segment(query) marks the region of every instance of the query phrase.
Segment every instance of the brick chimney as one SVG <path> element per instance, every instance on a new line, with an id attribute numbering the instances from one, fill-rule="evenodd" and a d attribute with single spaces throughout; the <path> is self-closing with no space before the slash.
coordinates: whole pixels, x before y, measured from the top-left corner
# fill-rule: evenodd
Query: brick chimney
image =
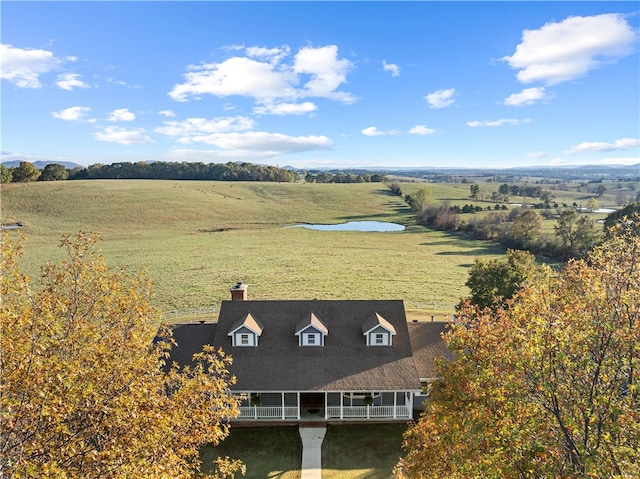
<path id="1" fill-rule="evenodd" d="M 247 301 L 247 291 L 248 285 L 242 283 L 242 282 L 238 282 L 230 288 L 231 294 L 231 299 L 234 301 Z"/>

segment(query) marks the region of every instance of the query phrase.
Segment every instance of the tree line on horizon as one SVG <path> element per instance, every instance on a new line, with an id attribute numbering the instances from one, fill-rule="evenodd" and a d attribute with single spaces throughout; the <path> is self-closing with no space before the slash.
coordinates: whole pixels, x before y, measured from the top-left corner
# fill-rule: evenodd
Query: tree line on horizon
<path id="1" fill-rule="evenodd" d="M 377 174 L 361 173 L 357 174 L 338 172 L 305 172 L 266 165 L 259 165 L 246 162 L 228 162 L 224 164 L 195 162 L 119 162 L 108 164 L 94 164 L 87 167 L 78 167 L 71 169 L 56 163 L 47 164 L 43 169 L 39 169 L 31 162 L 23 161 L 16 167 L 10 167 L 0 164 L 1 183 L 44 181 L 80 180 L 89 179 L 139 179 L 237 181 L 280 182 L 294 182 L 301 178 L 310 183 L 365 183 L 385 181 L 385 176 Z"/>

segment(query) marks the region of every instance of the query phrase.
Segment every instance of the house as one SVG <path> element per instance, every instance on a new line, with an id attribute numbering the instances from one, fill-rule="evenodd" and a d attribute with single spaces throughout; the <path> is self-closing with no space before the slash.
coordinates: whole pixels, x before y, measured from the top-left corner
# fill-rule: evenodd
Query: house
<path id="1" fill-rule="evenodd" d="M 447 354 L 441 335 L 447 323 L 407 323 L 403 302 L 399 300 L 247 300 L 247 286 L 239 282 L 231 288 L 232 300 L 222 301 L 218 323 L 177 325 L 174 329 L 174 337 L 178 345 L 172 353 L 172 360 L 185 365 L 206 343 L 222 349 L 234 359 L 229 371 L 238 379 L 231 392 L 243 396 L 239 420 L 297 421 L 307 418 L 332 421 L 337 420 L 407 420 L 413 418 L 415 408 L 420 406 L 425 397 L 421 394 L 425 385 L 434 378 L 434 358 Z"/>

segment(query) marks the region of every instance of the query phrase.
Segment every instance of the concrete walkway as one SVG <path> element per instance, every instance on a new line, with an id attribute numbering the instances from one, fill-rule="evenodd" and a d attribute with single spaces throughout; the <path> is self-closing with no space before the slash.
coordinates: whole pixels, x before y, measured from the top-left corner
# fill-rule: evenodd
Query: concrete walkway
<path id="1" fill-rule="evenodd" d="M 303 446 L 302 455 L 301 479 L 322 479 L 321 458 L 321 447 L 326 431 L 326 427 L 306 427 L 300 426 L 299 431 Z"/>

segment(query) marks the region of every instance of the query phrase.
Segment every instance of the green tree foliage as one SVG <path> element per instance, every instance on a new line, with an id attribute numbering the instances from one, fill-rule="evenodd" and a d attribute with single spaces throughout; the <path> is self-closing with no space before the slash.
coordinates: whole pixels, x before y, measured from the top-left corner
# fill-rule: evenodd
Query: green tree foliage
<path id="1" fill-rule="evenodd" d="M 470 197 L 475 199 L 479 199 L 479 198 L 481 191 L 480 185 L 479 185 L 475 183 L 471 185 L 470 186 Z"/>
<path id="2" fill-rule="evenodd" d="M 6 183 L 10 183 L 12 180 L 13 175 L 12 170 L 8 168 L 1 164 L 0 165 L 0 183 L 4 184 Z"/>
<path id="3" fill-rule="evenodd" d="M 640 239 L 628 226 L 593 250 L 586 259 L 570 261 L 559 274 L 525 284 L 508 309 L 494 312 L 466 306 L 445 338 L 454 358 L 450 361 L 440 361 L 437 366 L 439 378 L 435 383 L 421 419 L 405 433 L 405 454 L 396 468 L 398 476 L 404 478 L 468 478 L 472 477 L 511 478 L 640 478 L 640 249 Z"/>
<path id="4" fill-rule="evenodd" d="M 607 235 L 614 228 L 620 224 L 628 221 L 635 215 L 640 215 L 640 201 L 629 203 L 622 208 L 616 211 L 611 213 L 605 218 L 604 223 L 604 230 Z M 640 234 L 640 230 L 636 233 Z"/>
<path id="5" fill-rule="evenodd" d="M 47 164 L 44 168 L 40 177 L 39 178 L 40 181 L 54 181 L 65 180 L 69 178 L 69 173 L 67 169 L 63 165 L 57 164 Z"/>
<path id="6" fill-rule="evenodd" d="M 36 181 L 40 175 L 41 171 L 37 169 L 33 163 L 22 161 L 19 166 L 13 169 L 13 182 L 27 182 Z"/>
<path id="7" fill-rule="evenodd" d="M 554 227 L 555 233 L 559 241 L 560 255 L 561 259 L 566 260 L 570 258 L 583 257 L 593 247 L 597 240 L 597 235 L 595 225 L 592 219 L 585 215 L 581 215 L 574 210 L 567 210 L 561 212 Z"/>
<path id="8" fill-rule="evenodd" d="M 423 187 L 411 195 L 408 195 L 408 203 L 415 212 L 419 213 L 423 211 L 431 200 L 431 192 L 427 187 Z"/>
<path id="9" fill-rule="evenodd" d="M 19 246 L 5 231 L 2 238 L 0 319 L 2 328 L 0 366 L 0 469 L 6 478 L 201 478 L 199 452 L 201 445 L 219 443 L 229 432 L 228 419 L 238 415 L 238 400 L 227 395 L 228 386 L 235 380 L 226 371 L 231 359 L 207 346 L 194 357 L 194 366 L 182 369 L 164 364 L 171 346 L 171 332 L 163 331 L 163 340 L 153 343 L 157 330 L 157 315 L 149 305 L 149 283 L 143 276 L 132 277 L 120 271 L 110 272 L 97 248 L 95 236 L 81 234 L 62 239 L 62 246 L 68 250 L 69 259 L 60 264 L 44 266 L 41 283 L 36 286 L 18 270 Z M 236 462 L 220 460 L 219 475 L 243 467 Z"/>
<path id="10" fill-rule="evenodd" d="M 530 252 L 519 250 L 507 250 L 505 259 L 485 260 L 477 259 L 469 272 L 469 277 L 465 284 L 470 290 L 469 301 L 480 309 L 488 308 L 494 311 L 507 307 L 509 301 L 520 289 L 525 282 L 541 275 L 541 270 L 536 264 L 534 256 Z"/>
<path id="11" fill-rule="evenodd" d="M 514 243 L 515 246 L 521 247 L 527 249 L 531 249 L 536 247 L 542 233 L 543 227 L 542 219 L 539 213 L 532 209 L 524 209 L 515 216 L 511 225 L 511 239 Z"/>

